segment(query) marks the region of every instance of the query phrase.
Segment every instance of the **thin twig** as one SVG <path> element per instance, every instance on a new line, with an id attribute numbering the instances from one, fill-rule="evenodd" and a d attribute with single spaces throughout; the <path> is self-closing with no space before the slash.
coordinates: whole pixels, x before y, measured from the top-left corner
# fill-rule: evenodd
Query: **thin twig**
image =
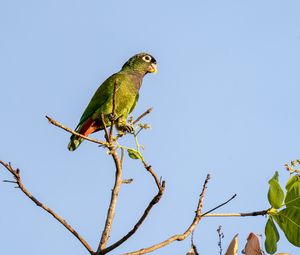
<path id="1" fill-rule="evenodd" d="M 213 211 L 214 211 L 219 208 L 230 202 L 232 200 L 238 195 L 234 194 L 232 197 L 223 203 L 217 206 L 201 215 L 202 217 L 208 214 Z"/>
<path id="2" fill-rule="evenodd" d="M 133 122 L 132 124 L 134 125 L 138 122 L 144 117 L 150 113 L 152 112 L 153 108 L 152 107 L 148 109 L 134 121 Z"/>
<path id="3" fill-rule="evenodd" d="M 147 248 L 140 249 L 140 250 L 123 254 L 121 255 L 139 255 L 148 253 L 163 247 L 169 244 L 174 241 L 181 241 L 187 238 L 193 231 L 199 222 L 202 217 L 201 214 L 204 197 L 208 182 L 210 178 L 210 174 L 209 176 L 208 174 L 203 185 L 202 192 L 201 192 L 199 200 L 196 211 L 195 216 L 192 223 L 183 234 L 179 234 L 172 236 L 164 241 L 155 245 L 151 246 Z"/>
<path id="4" fill-rule="evenodd" d="M 38 206 L 45 210 L 47 212 L 51 215 L 59 222 L 70 232 L 77 238 L 88 251 L 90 254 L 94 255 L 94 252 L 90 246 L 81 235 L 78 234 L 67 222 L 67 221 L 63 219 L 51 209 L 47 206 L 42 203 L 33 196 L 25 187 L 22 182 L 19 169 L 14 170 L 11 165 L 10 163 L 5 163 L 1 160 L 0 159 L 0 164 L 2 164 L 14 177 L 16 181 L 18 186 L 22 192 Z"/>
<path id="5" fill-rule="evenodd" d="M 101 119 L 103 126 L 103 128 L 105 132 L 105 137 L 108 143 L 110 142 L 109 136 L 107 128 L 105 121 L 104 113 L 102 111 L 101 114 Z"/>
<path id="6" fill-rule="evenodd" d="M 7 180 L 3 180 L 3 182 L 10 183 L 18 184 L 17 183 L 16 181 Z"/>
<path id="7" fill-rule="evenodd" d="M 194 239 L 193 238 L 194 234 L 194 230 L 191 235 L 191 246 L 193 251 L 195 255 L 199 255 L 199 253 L 198 253 L 196 245 L 194 243 Z"/>
<path id="8" fill-rule="evenodd" d="M 51 124 L 58 127 L 63 129 L 68 132 L 80 137 L 89 141 L 105 146 L 107 146 L 107 143 L 103 141 L 91 138 L 83 135 L 67 127 L 66 127 L 60 123 L 48 116 L 45 116 Z"/>
<path id="9" fill-rule="evenodd" d="M 143 163 L 146 170 L 151 174 L 154 179 L 157 186 L 159 190 L 162 190 L 163 188 L 160 181 L 154 171 L 153 171 L 151 166 L 147 164 L 143 158 L 142 159 L 142 163 Z"/>
<path id="10" fill-rule="evenodd" d="M 143 214 L 138 221 L 130 231 L 123 237 L 121 239 L 105 249 L 102 254 L 105 254 L 111 251 L 119 246 L 127 240 L 137 231 L 144 221 L 149 214 L 154 205 L 158 203 L 160 200 L 164 192 L 165 186 L 165 182 L 160 183 L 157 176 L 150 166 L 146 164 L 146 163 L 143 159 L 143 163 L 146 170 L 151 174 L 154 179 L 158 189 L 158 192 L 150 202 L 145 210 Z"/>
<path id="11" fill-rule="evenodd" d="M 118 197 L 121 185 L 122 185 L 122 170 L 121 161 L 115 149 L 113 147 L 110 151 L 114 161 L 116 169 L 114 186 L 112 192 L 110 203 L 107 214 L 107 216 L 103 232 L 102 233 L 101 239 L 96 254 L 103 254 L 102 252 L 106 247 L 109 237 L 114 217 Z"/>
<path id="12" fill-rule="evenodd" d="M 128 179 L 124 179 L 122 182 L 122 184 L 130 184 L 134 181 L 133 180 L 132 178 Z"/>

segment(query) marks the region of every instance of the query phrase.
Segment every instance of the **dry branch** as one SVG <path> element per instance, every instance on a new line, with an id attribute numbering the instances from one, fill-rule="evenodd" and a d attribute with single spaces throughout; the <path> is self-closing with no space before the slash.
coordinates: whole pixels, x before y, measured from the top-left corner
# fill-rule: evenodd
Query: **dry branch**
<path id="1" fill-rule="evenodd" d="M 154 205 L 158 203 L 160 200 L 164 192 L 165 186 L 165 182 L 160 183 L 157 176 L 153 170 L 151 166 L 147 165 L 147 164 L 143 159 L 143 163 L 145 168 L 152 176 L 153 177 L 158 189 L 158 192 L 150 202 L 145 210 L 143 214 L 138 221 L 130 231 L 123 237 L 118 241 L 113 244 L 102 251 L 102 254 L 105 254 L 109 252 L 118 247 L 127 240 L 134 234 L 135 234 L 146 218 L 149 214 Z"/>
<path id="2" fill-rule="evenodd" d="M 147 164 L 143 158 L 142 159 L 142 163 L 143 163 L 145 168 L 152 176 L 153 177 L 158 188 L 160 190 L 163 192 L 163 188 L 162 185 L 159 180 L 157 176 L 154 171 L 153 171 L 151 166 Z"/>
<path id="3" fill-rule="evenodd" d="M 134 121 L 133 122 L 132 124 L 134 125 L 140 121 L 141 119 L 147 115 L 152 112 L 153 108 L 152 107 L 148 109 L 142 114 Z"/>
<path id="4" fill-rule="evenodd" d="M 63 129 L 68 132 L 80 137 L 91 142 L 92 142 L 105 146 L 107 146 L 107 143 L 103 141 L 91 138 L 83 135 L 65 126 L 48 116 L 45 116 L 51 124 Z"/>
<path id="5" fill-rule="evenodd" d="M 116 206 L 119 193 L 121 185 L 122 185 L 122 168 L 120 159 L 115 149 L 112 149 L 110 152 L 113 158 L 116 167 L 115 180 L 114 186 L 112 192 L 110 203 L 107 214 L 107 216 L 103 232 L 102 233 L 101 239 L 97 250 L 97 254 L 103 254 L 102 252 L 106 247 L 107 241 L 108 241 L 115 213 Z"/>
<path id="6" fill-rule="evenodd" d="M 211 209 L 200 216 L 202 216 L 202 217 L 207 215 L 211 212 L 214 211 L 219 208 L 230 202 L 232 200 L 238 195 L 234 194 L 231 198 L 217 206 L 212 209 Z"/>
<path id="7" fill-rule="evenodd" d="M 66 220 L 62 219 L 60 216 L 47 206 L 45 205 L 34 197 L 25 187 L 22 182 L 20 174 L 20 170 L 17 168 L 16 170 L 12 168 L 11 164 L 9 163 L 5 163 L 1 160 L 0 159 L 0 164 L 2 164 L 14 177 L 16 181 L 15 183 L 16 183 L 22 192 L 38 206 L 40 207 L 51 215 L 59 222 L 70 232 L 77 238 L 88 251 L 89 253 L 93 255 L 95 253 L 94 252 L 90 246 L 81 235 L 80 235 L 68 224 Z"/>
<path id="8" fill-rule="evenodd" d="M 266 210 L 252 212 L 246 213 L 212 213 L 208 213 L 202 216 L 207 217 L 240 217 L 257 216 L 264 216 L 268 214 L 270 209 L 266 209 Z"/>
<path id="9" fill-rule="evenodd" d="M 139 255 L 149 253 L 153 251 L 163 247 L 175 241 L 181 241 L 185 239 L 190 235 L 197 225 L 202 217 L 201 214 L 204 197 L 208 182 L 210 178 L 210 174 L 209 176 L 208 174 L 203 185 L 199 200 L 193 221 L 191 224 L 183 234 L 179 234 L 172 236 L 164 241 L 155 245 L 151 246 L 147 248 L 140 249 L 140 250 L 123 254 L 121 255 Z"/>

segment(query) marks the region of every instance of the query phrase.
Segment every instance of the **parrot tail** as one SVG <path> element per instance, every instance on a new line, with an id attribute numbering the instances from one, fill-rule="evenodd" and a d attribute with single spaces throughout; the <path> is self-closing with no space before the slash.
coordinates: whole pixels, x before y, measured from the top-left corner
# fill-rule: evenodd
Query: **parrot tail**
<path id="1" fill-rule="evenodd" d="M 73 135 L 72 135 L 70 139 L 70 141 L 68 145 L 68 149 L 69 151 L 73 151 L 76 150 L 84 139 L 80 137 Z"/>
<path id="2" fill-rule="evenodd" d="M 92 118 L 90 118 L 86 120 L 84 124 L 79 126 L 76 128 L 76 132 L 77 132 L 85 136 L 87 136 L 92 133 L 98 131 L 100 127 Z M 77 149 L 82 142 L 83 142 L 84 138 L 82 138 L 73 134 L 72 135 L 70 138 L 70 141 L 68 145 L 68 149 L 69 151 L 73 151 Z"/>

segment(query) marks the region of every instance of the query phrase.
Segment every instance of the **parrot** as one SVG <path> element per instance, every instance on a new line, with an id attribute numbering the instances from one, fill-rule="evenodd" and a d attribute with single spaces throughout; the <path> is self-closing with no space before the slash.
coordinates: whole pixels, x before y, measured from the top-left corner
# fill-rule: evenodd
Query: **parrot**
<path id="1" fill-rule="evenodd" d="M 147 53 L 139 53 L 130 58 L 122 67 L 120 71 L 112 75 L 103 82 L 96 91 L 88 104 L 81 117 L 75 131 L 85 136 L 104 129 L 104 127 L 101 116 L 103 112 L 105 125 L 110 127 L 111 123 L 111 116 L 113 109 L 113 104 L 114 88 L 115 90 L 115 125 L 118 130 L 132 132 L 132 126 L 127 123 L 127 116 L 134 110 L 139 98 L 139 91 L 141 87 L 144 76 L 148 73 L 157 73 L 157 63 L 154 57 Z M 70 138 L 68 146 L 69 151 L 75 151 L 84 139 L 73 134 Z"/>

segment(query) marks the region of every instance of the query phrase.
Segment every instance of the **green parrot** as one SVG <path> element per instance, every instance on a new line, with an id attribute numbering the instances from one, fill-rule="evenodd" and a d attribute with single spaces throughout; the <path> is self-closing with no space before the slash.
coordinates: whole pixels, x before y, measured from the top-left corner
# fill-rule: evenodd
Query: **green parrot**
<path id="1" fill-rule="evenodd" d="M 115 84 L 116 84 L 115 105 L 115 124 L 117 129 L 130 132 L 133 128 L 127 124 L 127 116 L 132 112 L 135 107 L 139 97 L 139 90 L 142 84 L 143 77 L 148 73 L 153 73 L 157 72 L 157 67 L 155 58 L 146 53 L 139 53 L 130 58 L 123 66 L 120 71 L 112 75 L 102 83 L 93 96 L 82 115 L 75 131 L 85 136 L 103 129 L 104 127 L 101 118 L 101 113 L 103 113 L 106 126 L 110 126 L 110 114 L 112 113 L 113 103 L 113 93 Z M 84 139 L 75 135 L 71 135 L 68 147 L 69 151 L 74 151 L 81 143 Z"/>

